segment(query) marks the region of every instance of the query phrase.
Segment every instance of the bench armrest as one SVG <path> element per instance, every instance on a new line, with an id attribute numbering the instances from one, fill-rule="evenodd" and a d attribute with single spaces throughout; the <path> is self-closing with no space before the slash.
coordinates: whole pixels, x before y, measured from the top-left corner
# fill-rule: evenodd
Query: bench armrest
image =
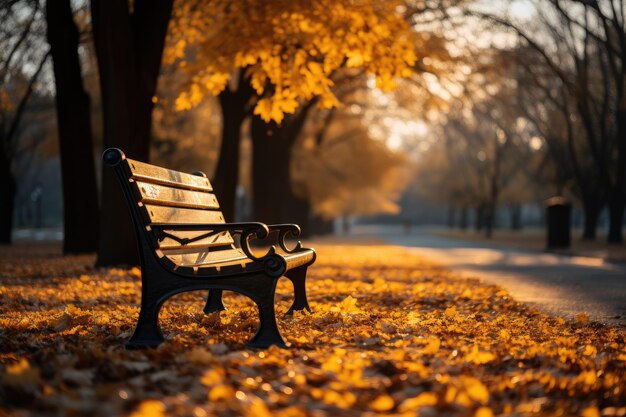
<path id="1" fill-rule="evenodd" d="M 258 222 L 247 222 L 243 223 L 227 223 L 205 224 L 200 223 L 196 224 L 152 224 L 150 227 L 154 230 L 158 240 L 162 240 L 167 236 L 183 245 L 206 238 L 221 232 L 227 232 L 240 235 L 240 245 L 243 252 L 251 259 L 257 261 L 263 261 L 269 256 L 275 254 L 275 247 L 271 246 L 266 254 L 260 257 L 254 255 L 251 250 L 249 245 L 250 237 L 253 236 L 258 239 L 264 239 L 268 237 L 270 233 L 270 228 L 265 224 Z M 166 231 L 166 230 L 175 231 L 209 231 L 192 238 L 181 238 Z"/>
<path id="2" fill-rule="evenodd" d="M 302 249 L 302 245 L 301 240 L 297 242 L 294 248 L 288 248 L 286 244 L 286 238 L 290 235 L 294 237 L 298 237 L 301 233 L 301 228 L 296 224 L 277 224 L 273 225 L 267 225 L 270 233 L 279 232 L 278 243 L 283 251 L 287 253 L 294 253 Z"/>

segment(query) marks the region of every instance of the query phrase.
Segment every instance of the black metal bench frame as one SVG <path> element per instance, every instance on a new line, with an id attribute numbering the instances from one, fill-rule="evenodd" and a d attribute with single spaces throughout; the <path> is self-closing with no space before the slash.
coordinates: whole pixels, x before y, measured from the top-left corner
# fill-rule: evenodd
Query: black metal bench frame
<path id="1" fill-rule="evenodd" d="M 206 314 L 226 309 L 222 303 L 222 290 L 230 290 L 247 296 L 257 305 L 260 323 L 256 333 L 247 344 L 254 347 L 267 347 L 271 345 L 286 346 L 278 327 L 275 316 L 274 299 L 277 282 L 281 275 L 289 278 L 294 287 L 294 301 L 288 312 L 305 309 L 311 311 L 307 299 L 305 282 L 307 269 L 315 260 L 315 251 L 310 248 L 303 248 L 299 241 L 294 248 L 287 247 L 286 238 L 300 235 L 300 227 L 294 224 L 268 225 L 256 222 L 245 223 L 177 224 L 156 224 L 148 222 L 140 211 L 142 204 L 133 187 L 134 180 L 128 160 L 122 151 L 116 148 L 109 148 L 103 152 L 103 161 L 113 169 L 119 181 L 130 210 L 137 238 L 141 262 L 142 278 L 141 308 L 134 333 L 126 344 L 126 348 L 155 347 L 164 341 L 158 322 L 159 309 L 168 298 L 180 293 L 199 290 L 209 290 L 204 310 Z M 157 243 L 166 238 L 178 241 L 181 246 L 224 232 L 239 237 L 239 246 L 248 259 L 248 267 L 241 269 L 227 264 L 218 274 L 181 268 L 159 255 Z M 279 253 L 273 245 L 263 256 L 256 256 L 250 247 L 250 239 L 266 239 L 274 233 L 278 233 L 277 242 L 283 253 Z M 182 239 L 173 232 L 177 231 L 199 232 L 195 237 Z M 199 171 L 193 174 L 207 177 Z"/>

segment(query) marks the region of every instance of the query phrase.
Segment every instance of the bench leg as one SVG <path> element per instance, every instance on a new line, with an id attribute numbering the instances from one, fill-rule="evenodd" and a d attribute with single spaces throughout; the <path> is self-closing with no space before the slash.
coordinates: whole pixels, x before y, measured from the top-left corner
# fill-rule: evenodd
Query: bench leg
<path id="1" fill-rule="evenodd" d="M 274 306 L 274 295 L 277 282 L 277 278 L 266 277 L 267 281 L 272 280 L 271 285 L 268 281 L 262 288 L 257 289 L 255 296 L 251 297 L 258 307 L 260 324 L 256 333 L 247 345 L 253 347 L 265 348 L 274 345 L 282 347 L 287 347 L 280 333 L 276 320 Z"/>
<path id="2" fill-rule="evenodd" d="M 306 279 L 307 267 L 299 267 L 286 272 L 285 276 L 292 281 L 294 288 L 294 302 L 286 314 L 287 315 L 293 315 L 293 312 L 305 309 L 310 312 L 312 312 L 308 302 L 306 291 Z"/>
<path id="3" fill-rule="evenodd" d="M 164 340 L 158 325 L 158 316 L 160 308 L 159 297 L 155 294 L 142 290 L 142 296 L 141 307 L 139 316 L 134 333 L 126 343 L 125 346 L 129 349 L 147 347 L 156 347 L 161 344 Z"/>
<path id="4" fill-rule="evenodd" d="M 222 301 L 222 295 L 223 291 L 220 289 L 211 289 L 208 293 L 207 300 L 204 308 L 203 309 L 204 314 L 210 314 L 212 313 L 227 310 Z"/>

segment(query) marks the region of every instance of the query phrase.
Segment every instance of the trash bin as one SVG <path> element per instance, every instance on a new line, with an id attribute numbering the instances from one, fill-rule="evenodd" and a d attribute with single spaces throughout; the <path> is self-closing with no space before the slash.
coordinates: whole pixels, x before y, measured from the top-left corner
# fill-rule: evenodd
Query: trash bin
<path id="1" fill-rule="evenodd" d="M 571 238 L 570 234 L 572 205 L 563 197 L 558 196 L 550 198 L 546 202 L 547 241 L 547 249 L 565 249 L 570 247 Z"/>

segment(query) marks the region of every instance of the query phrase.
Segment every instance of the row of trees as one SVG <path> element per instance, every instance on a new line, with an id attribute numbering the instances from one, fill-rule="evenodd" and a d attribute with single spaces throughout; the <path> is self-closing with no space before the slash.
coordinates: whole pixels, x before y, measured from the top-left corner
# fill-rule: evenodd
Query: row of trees
<path id="1" fill-rule="evenodd" d="M 518 59 L 520 79 L 529 86 L 528 91 L 521 90 L 521 107 L 537 129 L 542 132 L 547 145 L 553 154 L 558 152 L 567 156 L 552 158 L 559 170 L 569 177 L 572 192 L 580 198 L 586 215 L 584 237 L 594 240 L 599 213 L 606 206 L 609 212 L 609 243 L 623 242 L 623 222 L 626 205 L 626 98 L 625 94 L 626 70 L 626 34 L 624 4 L 621 0 L 593 1 L 572 0 L 568 1 L 549 0 L 537 5 L 537 30 L 532 32 L 511 21 L 505 21 L 488 15 L 487 18 L 509 29 L 521 39 L 519 50 L 514 52 Z M 537 99 L 542 100 L 545 105 L 537 107 Z"/>
<path id="2" fill-rule="evenodd" d="M 499 44 L 476 52 L 471 76 L 462 79 L 466 90 L 456 101 L 439 134 L 448 145 L 440 145 L 429 152 L 442 154 L 450 170 L 439 164 L 440 175 L 450 176 L 439 180 L 439 198 L 456 207 L 475 207 L 477 221 L 484 221 L 488 236 L 493 226 L 493 214 L 497 205 L 539 201 L 555 194 L 570 196 L 581 204 L 585 215 L 583 238 L 595 240 L 599 214 L 606 207 L 609 212 L 608 243 L 623 242 L 623 227 L 626 196 L 626 157 L 624 76 L 626 51 L 624 3 L 620 0 L 605 1 L 543 0 L 530 2 L 535 8 L 523 10 L 526 16 L 499 14 L 466 8 L 463 18 L 473 20 L 485 31 L 500 33 Z M 433 162 L 427 162 L 422 169 L 432 168 Z"/>
<path id="3" fill-rule="evenodd" d="M 28 14 L 20 15 L 10 2 L 3 2 L 0 11 L 0 19 L 4 27 L 13 29 L 0 31 L 0 196 L 0 242 L 8 242 L 11 236 L 14 199 L 16 188 L 16 181 L 12 168 L 12 163 L 21 151 L 18 141 L 20 134 L 20 127 L 26 111 L 26 106 L 33 94 L 35 85 L 49 57 L 49 52 L 45 50 L 41 51 L 35 47 L 46 27 L 42 24 L 42 12 L 38 2 L 33 1 L 28 3 L 31 10 Z M 26 73 L 21 70 L 27 62 L 35 69 Z"/>
<path id="4" fill-rule="evenodd" d="M 96 1 L 74 11 L 69 1 L 12 0 L 1 4 L 7 30 L 2 32 L 2 145 L 2 195 L 13 196 L 16 184 L 10 168 L 19 119 L 39 79 L 46 86 L 45 65 L 51 59 L 55 84 L 65 211 L 65 253 L 98 250 L 99 265 L 137 262 L 130 220 L 112 174 L 104 169 L 99 199 L 95 170 L 89 95 L 84 85 L 85 41 L 93 38 L 101 95 L 103 147 L 119 146 L 132 158 L 149 161 L 155 121 L 170 120 L 172 111 L 195 112 L 214 96 L 222 122 L 213 181 L 227 219 L 234 220 L 237 184 L 249 182 L 256 219 L 270 223 L 292 221 L 306 224 L 311 215 L 322 220 L 339 215 L 398 211 L 395 202 L 406 183 L 406 159 L 373 140 L 375 119 L 389 126 L 388 116 L 371 118 L 371 80 L 384 91 L 390 91 L 402 77 L 404 87 L 393 92 L 393 99 L 415 119 L 430 118 L 439 139 L 423 157 L 417 174 L 426 190 L 436 189 L 439 198 L 466 211 L 474 207 L 479 222 L 491 233 L 498 204 L 518 205 L 541 195 L 548 184 L 559 193 L 568 192 L 582 202 L 586 216 L 585 237 L 594 238 L 599 210 L 608 205 L 611 213 L 610 242 L 621 242 L 624 206 L 623 69 L 624 22 L 622 2 L 538 1 L 533 25 L 519 22 L 519 17 L 486 13 L 463 1 L 326 1 L 228 2 L 184 0 L 133 1 L 124 0 Z M 470 24 L 509 40 L 502 46 L 477 50 L 452 32 Z M 10 239 L 11 197 L 1 203 L 2 241 Z M 242 157 L 251 156 L 250 180 L 240 178 Z M 456 41 L 457 52 L 449 53 L 451 40 Z M 92 232 L 99 221 L 100 237 Z"/>
<path id="5" fill-rule="evenodd" d="M 101 93 L 103 133 L 102 147 L 118 146 L 132 158 L 149 161 L 152 139 L 153 111 L 159 100 L 157 85 L 161 73 L 189 74 L 183 78 L 183 93 L 170 103 L 180 111 L 199 105 L 206 97 L 217 96 L 222 115 L 221 146 L 214 180 L 227 220 L 233 220 L 243 126 L 252 138 L 252 184 L 255 218 L 266 222 L 305 221 L 312 207 L 320 217 L 348 211 L 359 204 L 362 212 L 372 211 L 377 201 L 382 210 L 392 211 L 401 186 L 401 158 L 379 143 L 371 141 L 369 131 L 348 108 L 336 109 L 340 101 L 358 100 L 357 93 L 371 76 L 380 88 L 391 89 L 397 77 L 412 75 L 417 59 L 415 49 L 418 36 L 410 26 L 411 17 L 426 9 L 410 8 L 401 2 L 369 1 L 356 5 L 351 2 L 258 2 L 254 1 L 210 2 L 179 0 L 173 14 L 173 0 L 135 1 L 130 4 L 128 0 L 96 1 L 76 13 L 69 1 L 17 0 L 3 3 L 3 12 L 15 17 L 7 43 L 19 49 L 20 30 L 32 35 L 22 16 L 30 13 L 46 32 L 34 34 L 35 50 L 49 50 L 41 60 L 41 68 L 51 55 L 56 96 L 65 214 L 65 253 L 98 250 L 98 264 L 105 265 L 137 262 L 130 220 L 113 176 L 105 169 L 102 173 L 101 197 L 98 201 L 89 99 L 82 76 L 81 43 L 85 36 L 93 38 Z M 337 160 L 360 160 L 376 169 L 352 170 L 350 165 L 327 163 L 329 149 Z M 11 211 L 8 203 L 3 219 L 8 225 L 3 241 L 9 240 Z M 355 189 L 368 195 L 368 204 L 354 202 Z M 31 73 L 30 91 L 41 74 Z M 320 187 L 320 179 L 337 184 L 333 187 Z M 296 175 L 306 169 L 317 176 Z M 14 73 L 24 72 L 24 61 Z M 11 179 L 14 188 L 12 172 L 2 177 Z M 94 233 L 99 222 L 100 237 Z M 10 155 L 5 166 L 10 171 Z"/>
<path id="6" fill-rule="evenodd" d="M 132 230 L 126 208 L 119 197 L 117 187 L 111 174 L 103 171 L 102 211 L 99 204 L 90 113 L 90 98 L 84 86 L 80 49 L 86 35 L 95 42 L 101 90 L 104 125 L 104 146 L 120 146 L 138 159 L 148 155 L 153 101 L 165 37 L 171 11 L 171 3 L 135 1 L 131 10 L 127 1 L 93 2 L 89 11 L 85 5 L 74 11 L 70 1 L 11 0 L 1 4 L 3 26 L 2 37 L 2 121 L 2 179 L 1 242 L 10 242 L 16 182 L 13 169 L 18 139 L 17 131 L 33 91 L 38 88 L 42 92 L 53 83 L 45 77 L 45 64 L 51 58 L 57 114 L 57 122 L 63 186 L 64 226 L 64 253 L 90 252 L 100 248 L 122 248 L 119 258 L 108 257 L 109 251 L 99 251 L 100 263 L 134 263 L 136 259 L 134 241 L 115 236 L 117 230 Z M 27 78 L 24 87 L 14 78 Z M 81 27 L 90 19 L 92 28 Z M 29 70 L 35 64 L 36 71 Z"/>

